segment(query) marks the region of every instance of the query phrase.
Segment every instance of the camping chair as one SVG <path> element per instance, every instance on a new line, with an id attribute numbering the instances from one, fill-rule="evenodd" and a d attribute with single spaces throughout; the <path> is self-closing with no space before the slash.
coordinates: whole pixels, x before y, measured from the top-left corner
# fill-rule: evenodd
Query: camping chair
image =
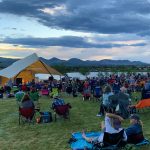
<path id="1" fill-rule="evenodd" d="M 54 120 L 56 121 L 57 120 L 57 116 L 62 117 L 65 119 L 69 119 L 70 121 L 70 117 L 69 110 L 71 107 L 72 106 L 68 103 L 69 104 L 59 105 L 53 108 L 54 112 Z"/>
<path id="2" fill-rule="evenodd" d="M 49 96 L 49 90 L 47 89 L 42 89 L 41 91 L 41 95 Z"/>
<path id="3" fill-rule="evenodd" d="M 21 102 L 23 97 L 25 94 L 24 92 L 17 92 L 15 95 L 16 101 L 18 106 L 19 105 L 20 105 Z"/>
<path id="4" fill-rule="evenodd" d="M 29 92 L 29 95 L 31 99 L 34 103 L 35 107 L 37 108 L 41 107 L 39 105 L 39 95 L 38 91 L 34 91 L 36 92 Z"/>
<path id="5" fill-rule="evenodd" d="M 148 139 L 144 139 L 144 140 L 132 146 L 135 147 L 137 149 L 143 147 L 141 146 L 145 146 L 150 145 L 150 141 Z"/>
<path id="6" fill-rule="evenodd" d="M 129 138 L 128 143 L 129 145 L 130 143 L 131 147 L 135 147 L 137 149 L 143 146 L 148 145 L 150 144 L 150 141 L 148 139 L 144 138 L 143 133 L 139 133 L 137 134 L 131 135 L 133 136 Z"/>
<path id="7" fill-rule="evenodd" d="M 27 123 L 32 123 L 30 122 L 34 123 L 35 117 L 35 112 L 34 108 L 23 108 L 19 107 L 19 125 L 22 123 L 29 122 Z"/>
<path id="8" fill-rule="evenodd" d="M 135 144 L 139 143 L 144 140 L 144 137 L 142 132 L 141 132 L 137 134 L 132 134 L 132 136 L 129 136 L 127 142 L 131 144 Z"/>
<path id="9" fill-rule="evenodd" d="M 118 133 L 114 133 L 110 134 L 111 133 L 104 132 L 103 142 L 101 143 L 97 142 L 93 144 L 93 148 L 91 149 L 96 150 L 118 150 L 124 148 L 125 148 L 125 142 L 123 142 L 122 138 L 123 140 L 124 129 L 122 130 Z"/>
<path id="10" fill-rule="evenodd" d="M 57 96 L 58 94 L 58 88 L 52 88 L 52 90 L 50 94 L 51 97 Z"/>

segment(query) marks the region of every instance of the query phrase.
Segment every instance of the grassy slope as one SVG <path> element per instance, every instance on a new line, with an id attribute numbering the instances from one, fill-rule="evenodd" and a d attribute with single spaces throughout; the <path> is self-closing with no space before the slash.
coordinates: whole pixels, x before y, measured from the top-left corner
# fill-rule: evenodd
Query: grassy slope
<path id="1" fill-rule="evenodd" d="M 67 142 L 70 137 L 72 132 L 81 131 L 84 127 L 88 131 L 98 131 L 99 129 L 99 125 L 103 118 L 100 118 L 96 117 L 99 107 L 99 103 L 90 101 L 83 102 L 81 97 L 75 98 L 73 99 L 72 97 L 64 96 L 64 98 L 66 102 L 70 102 L 73 107 L 71 110 L 71 120 L 66 120 L 60 119 L 59 118 L 57 122 L 53 122 L 49 124 L 43 124 L 27 125 L 29 124 L 19 126 L 18 123 L 18 117 L 17 106 L 15 100 L 16 99 L 7 100 L 9 99 L 1 100 L 0 101 L 0 150 L 36 150 L 34 149 L 41 150 L 68 150 L 70 149 L 67 143 Z M 144 123 L 144 132 L 146 136 L 150 139 L 150 123 L 149 119 L 150 111 L 144 111 L 146 112 L 140 114 Z M 41 111 L 48 111 L 51 101 L 48 97 L 44 97 L 40 99 Z M 129 120 L 126 120 L 124 124 L 125 128 L 129 124 Z M 147 149 L 149 148 L 145 148 L 143 149 Z"/>

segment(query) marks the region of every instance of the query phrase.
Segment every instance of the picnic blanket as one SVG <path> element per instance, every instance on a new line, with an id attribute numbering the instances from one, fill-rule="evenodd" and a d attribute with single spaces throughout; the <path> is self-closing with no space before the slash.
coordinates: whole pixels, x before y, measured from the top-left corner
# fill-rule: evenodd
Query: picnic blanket
<path id="1" fill-rule="evenodd" d="M 82 133 L 80 132 L 75 132 L 77 133 L 72 133 L 72 138 L 76 139 L 76 141 L 71 143 L 71 149 L 74 150 L 84 150 L 85 146 L 87 149 L 92 149 L 93 145 L 90 143 L 89 143 L 82 138 Z M 101 133 L 102 132 L 89 132 L 85 134 L 87 135 L 85 136 L 90 137 L 99 137 Z"/>

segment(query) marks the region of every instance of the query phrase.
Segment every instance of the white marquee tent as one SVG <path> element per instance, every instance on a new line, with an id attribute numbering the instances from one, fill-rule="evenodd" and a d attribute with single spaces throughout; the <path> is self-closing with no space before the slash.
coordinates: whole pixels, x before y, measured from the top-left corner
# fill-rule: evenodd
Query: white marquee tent
<path id="1" fill-rule="evenodd" d="M 48 79 L 50 76 L 50 74 L 35 74 L 35 78 L 36 77 L 40 80 L 48 80 Z M 52 75 L 55 80 L 59 80 L 63 78 L 65 76 L 55 75 L 52 74 Z"/>
<path id="2" fill-rule="evenodd" d="M 86 78 L 86 76 L 85 76 L 79 72 L 73 72 L 69 73 L 66 73 L 66 74 L 69 78 L 76 79 L 85 80 Z"/>
<path id="3" fill-rule="evenodd" d="M 88 72 L 90 73 L 86 76 L 89 78 L 98 77 L 99 72 Z"/>
<path id="4" fill-rule="evenodd" d="M 13 64 L 6 68 L 2 70 L 0 70 L 0 85 L 3 85 L 11 79 L 11 80 L 16 81 L 17 79 L 18 78 L 22 80 L 24 82 L 32 81 L 35 77 L 35 74 L 40 73 L 48 74 L 61 75 L 58 71 L 49 66 L 40 60 L 38 56 L 35 53 L 23 59 L 17 61 L 13 63 Z"/>

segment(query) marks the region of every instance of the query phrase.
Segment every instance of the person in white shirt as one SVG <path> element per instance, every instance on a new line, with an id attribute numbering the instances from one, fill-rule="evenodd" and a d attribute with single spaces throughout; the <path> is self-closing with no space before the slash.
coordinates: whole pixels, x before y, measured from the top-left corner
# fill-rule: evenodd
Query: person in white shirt
<path id="1" fill-rule="evenodd" d="M 118 133 L 122 130 L 124 129 L 121 127 L 121 123 L 123 120 L 123 118 L 117 115 L 109 113 L 106 113 L 105 117 L 105 121 L 101 123 L 102 132 L 99 137 L 90 137 L 90 138 L 86 136 L 85 132 L 82 133 L 82 135 L 83 139 L 84 139 L 88 142 L 92 143 L 93 142 L 101 142 L 99 143 L 103 142 L 104 132 L 110 133 L 110 134 L 114 133 Z M 125 130 L 123 136 L 123 141 L 127 141 L 127 136 L 125 132 Z"/>

